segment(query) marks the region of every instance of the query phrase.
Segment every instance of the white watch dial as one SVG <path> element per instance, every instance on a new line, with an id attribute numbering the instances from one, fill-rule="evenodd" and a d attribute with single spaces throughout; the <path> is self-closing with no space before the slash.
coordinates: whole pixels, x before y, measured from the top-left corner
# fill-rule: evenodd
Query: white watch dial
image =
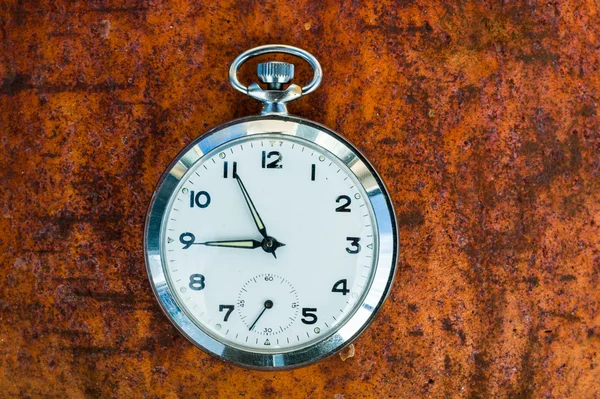
<path id="1" fill-rule="evenodd" d="M 228 345 L 255 352 L 289 352 L 326 338 L 339 329 L 356 310 L 370 285 L 377 259 L 378 235 L 372 208 L 364 189 L 350 169 L 330 153 L 306 140 L 282 135 L 271 134 L 249 136 L 231 141 L 204 156 L 185 173 L 171 198 L 163 219 L 162 248 L 165 275 L 180 307 L 197 326 L 216 339 Z"/>

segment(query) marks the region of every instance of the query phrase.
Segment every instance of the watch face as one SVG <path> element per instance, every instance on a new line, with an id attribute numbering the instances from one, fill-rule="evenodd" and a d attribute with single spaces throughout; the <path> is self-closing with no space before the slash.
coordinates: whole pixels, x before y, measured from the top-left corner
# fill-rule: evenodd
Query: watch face
<path id="1" fill-rule="evenodd" d="M 335 351 L 355 337 L 368 323 L 389 289 L 395 265 L 395 230 L 391 205 L 376 174 L 352 147 L 322 127 L 291 118 L 255 118 L 220 128 L 188 147 L 167 171 L 155 195 L 147 223 L 146 242 L 149 275 L 160 302 L 172 320 L 195 344 L 220 357 L 251 367 L 290 367 L 315 361 Z"/>

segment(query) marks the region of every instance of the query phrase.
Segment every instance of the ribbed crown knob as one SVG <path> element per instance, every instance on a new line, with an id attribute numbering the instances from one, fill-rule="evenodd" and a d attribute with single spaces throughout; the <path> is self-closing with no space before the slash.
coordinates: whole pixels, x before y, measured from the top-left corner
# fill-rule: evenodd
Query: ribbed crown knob
<path id="1" fill-rule="evenodd" d="M 289 63 L 272 61 L 274 62 L 259 63 L 257 73 L 262 82 L 279 88 L 283 84 L 290 82 L 294 76 L 294 65 Z"/>

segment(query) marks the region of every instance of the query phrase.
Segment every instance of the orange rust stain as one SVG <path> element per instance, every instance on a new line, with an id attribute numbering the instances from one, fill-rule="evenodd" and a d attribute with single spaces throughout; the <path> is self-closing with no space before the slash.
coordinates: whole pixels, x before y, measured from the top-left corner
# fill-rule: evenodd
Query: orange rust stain
<path id="1" fill-rule="evenodd" d="M 597 102 L 600 95 L 599 8 L 595 0 L 551 2 L 433 1 L 344 3 L 322 2 L 144 1 L 43 2 L 10 0 L 0 5 L 0 182 L 0 391 L 5 397 L 90 398 L 276 398 L 283 397 L 332 398 L 432 397 L 499 398 L 532 397 L 577 398 L 598 396 L 600 337 L 600 144 Z M 325 74 L 321 89 L 289 107 L 292 112 L 336 129 L 369 156 L 386 181 L 396 206 L 401 242 L 399 271 L 389 299 L 375 321 L 355 343 L 359 350 L 345 362 L 337 355 L 306 368 L 275 373 L 246 371 L 211 358 L 188 343 L 163 316 L 147 283 L 141 240 L 146 207 L 160 174 L 181 148 L 210 127 L 259 111 L 259 105 L 231 89 L 225 80 L 231 60 L 252 46 L 278 42 L 303 47 L 319 57 Z M 297 81 L 309 81 L 310 71 L 300 63 Z M 242 70 L 242 81 L 252 81 L 254 62 Z"/>

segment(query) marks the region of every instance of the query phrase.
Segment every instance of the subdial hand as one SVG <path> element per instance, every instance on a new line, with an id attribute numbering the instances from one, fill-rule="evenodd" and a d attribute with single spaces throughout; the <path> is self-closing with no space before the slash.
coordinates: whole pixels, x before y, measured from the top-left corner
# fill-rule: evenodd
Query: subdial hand
<path id="1" fill-rule="evenodd" d="M 249 329 L 249 331 L 253 331 L 252 330 L 258 321 L 267 309 L 271 309 L 273 307 L 273 303 L 271 300 L 267 300 L 264 304 L 264 307 L 261 312 L 252 324 Z"/>

